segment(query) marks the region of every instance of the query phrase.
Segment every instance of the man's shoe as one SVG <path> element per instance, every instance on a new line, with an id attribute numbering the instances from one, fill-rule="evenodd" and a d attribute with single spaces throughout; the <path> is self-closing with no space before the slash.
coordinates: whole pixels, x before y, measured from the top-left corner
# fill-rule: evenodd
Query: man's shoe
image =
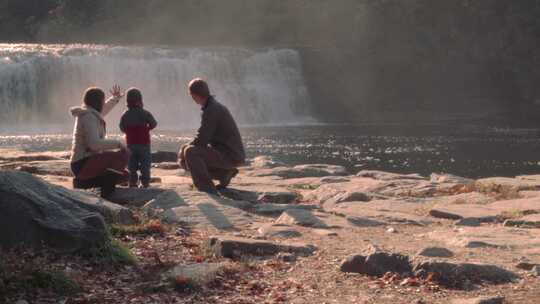
<path id="1" fill-rule="evenodd" d="M 215 187 L 219 190 L 222 190 L 227 188 L 234 177 L 236 177 L 239 172 L 239 170 L 235 168 L 235 169 L 230 170 L 220 181 L 220 183 Z"/>

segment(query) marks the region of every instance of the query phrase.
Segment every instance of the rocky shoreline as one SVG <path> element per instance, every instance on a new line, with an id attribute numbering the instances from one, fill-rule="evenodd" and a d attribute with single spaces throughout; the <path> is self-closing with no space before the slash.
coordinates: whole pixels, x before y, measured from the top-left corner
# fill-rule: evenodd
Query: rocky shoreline
<path id="1" fill-rule="evenodd" d="M 262 279 L 268 286 L 293 279 L 304 286 L 291 293 L 290 288 L 276 296 L 271 287 L 257 296 L 240 292 L 229 295 L 230 301 L 240 303 L 264 302 L 307 303 L 396 303 L 397 299 L 406 303 L 535 303 L 540 296 L 540 176 L 497 177 L 474 180 L 446 174 L 433 174 L 428 177 L 367 170 L 349 172 L 342 166 L 312 164 L 290 167 L 263 156 L 252 159 L 221 197 L 211 196 L 193 191 L 189 176 L 174 163 L 176 153 L 155 152 L 152 189 L 119 189 L 108 203 L 92 193 L 72 190 L 67 153 L 48 153 L 30 154 L 17 151 L 3 151 L 0 161 L 0 227 L 0 247 L 15 247 L 20 241 L 31 247 L 45 244 L 62 252 L 76 251 L 99 241 L 109 225 L 136 225 L 142 218 L 159 221 L 174 231 L 185 228 L 200 236 L 197 245 L 213 258 L 193 263 L 183 260 L 175 260 L 174 267 L 163 271 L 163 276 L 184 277 L 211 282 L 223 263 L 252 263 L 264 267 L 277 260 L 281 266 L 259 278 L 245 279 L 249 285 Z M 189 303 L 211 303 L 201 290 L 196 300 L 179 297 Z M 172 291 L 161 291 L 162 296 Z"/>

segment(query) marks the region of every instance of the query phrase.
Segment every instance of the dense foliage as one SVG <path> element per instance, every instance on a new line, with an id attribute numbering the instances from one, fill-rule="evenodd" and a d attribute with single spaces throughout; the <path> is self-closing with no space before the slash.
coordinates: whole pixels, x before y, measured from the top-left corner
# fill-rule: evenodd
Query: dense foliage
<path id="1" fill-rule="evenodd" d="M 293 0 L 285 1 L 263 0 L 42 0 L 0 0 L 0 41 L 85 42 L 140 44 L 288 46 L 300 49 L 304 54 L 316 104 L 323 109 L 325 102 L 332 98 L 346 107 L 353 116 L 366 111 L 373 113 L 388 113 L 413 107 L 415 111 L 481 112 L 488 109 L 523 116 L 540 100 L 540 92 L 536 83 L 540 78 L 540 73 L 534 69 L 540 61 L 540 0 L 439 0 Z M 343 107 L 333 107 L 338 113 L 343 113 Z M 364 101 L 351 103 L 351 99 Z"/>

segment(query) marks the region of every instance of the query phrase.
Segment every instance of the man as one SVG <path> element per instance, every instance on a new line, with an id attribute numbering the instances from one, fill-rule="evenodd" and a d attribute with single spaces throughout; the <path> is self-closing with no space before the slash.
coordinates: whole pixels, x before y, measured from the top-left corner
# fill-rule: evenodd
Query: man
<path id="1" fill-rule="evenodd" d="M 200 191 L 212 194 L 218 194 L 217 190 L 226 188 L 238 173 L 238 169 L 245 161 L 245 153 L 241 136 L 235 121 L 228 109 L 217 101 L 210 93 L 208 85 L 204 80 L 198 78 L 189 82 L 189 92 L 192 98 L 202 109 L 202 118 L 201 125 L 194 140 L 182 148 L 179 154 L 180 163 L 183 168 L 190 171 L 194 185 Z M 219 185 L 215 186 L 212 180 L 219 180 Z"/>

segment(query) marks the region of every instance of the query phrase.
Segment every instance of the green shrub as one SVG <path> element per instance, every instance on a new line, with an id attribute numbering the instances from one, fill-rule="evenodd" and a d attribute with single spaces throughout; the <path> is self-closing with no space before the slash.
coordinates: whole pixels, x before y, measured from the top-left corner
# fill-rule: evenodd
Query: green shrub
<path id="1" fill-rule="evenodd" d="M 51 271 L 37 270 L 31 274 L 29 279 L 23 283 L 27 289 L 32 289 L 37 288 L 53 290 L 56 294 L 63 295 L 75 294 L 81 291 L 81 287 L 63 272 L 59 271 Z"/>
<path id="2" fill-rule="evenodd" d="M 103 245 L 91 248 L 87 251 L 81 253 L 81 256 L 94 260 L 97 264 L 107 266 L 113 266 L 111 267 L 126 265 L 133 265 L 137 262 L 135 257 L 127 247 L 126 247 L 120 242 L 114 239 L 110 238 L 110 239 L 103 244 Z"/>

